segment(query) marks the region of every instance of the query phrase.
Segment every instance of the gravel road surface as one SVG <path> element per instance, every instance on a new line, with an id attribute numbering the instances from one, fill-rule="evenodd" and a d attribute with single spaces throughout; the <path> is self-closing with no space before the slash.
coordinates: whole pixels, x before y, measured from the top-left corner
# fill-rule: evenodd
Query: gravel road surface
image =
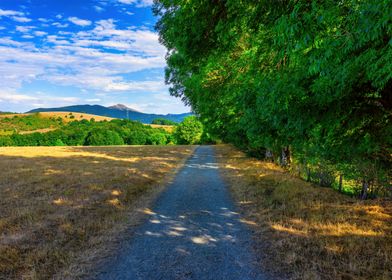
<path id="1" fill-rule="evenodd" d="M 200 146 L 188 160 L 166 191 L 158 198 L 148 220 L 136 230 L 135 234 L 120 251 L 117 256 L 101 268 L 98 279 L 146 279 L 150 280 L 193 279 L 235 280 L 258 279 L 269 279 L 256 266 L 256 258 L 252 250 L 251 234 L 245 225 L 241 223 L 240 218 L 231 199 L 226 186 L 220 177 L 214 153 L 213 146 Z"/>

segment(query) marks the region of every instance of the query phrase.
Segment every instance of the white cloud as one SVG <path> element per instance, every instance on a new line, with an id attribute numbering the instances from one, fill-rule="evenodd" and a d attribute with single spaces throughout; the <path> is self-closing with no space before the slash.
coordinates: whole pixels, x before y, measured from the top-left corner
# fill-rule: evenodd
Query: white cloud
<path id="1" fill-rule="evenodd" d="M 12 10 L 6 10 L 0 9 L 0 18 L 3 17 L 8 17 L 13 20 L 19 22 L 24 23 L 29 22 L 32 20 L 28 18 L 27 18 L 23 12 L 16 11 Z"/>
<path id="2" fill-rule="evenodd" d="M 137 103 L 127 103 L 126 105 L 129 107 L 145 113 L 159 113 L 157 114 L 180 113 L 188 112 L 192 109 L 186 107 L 182 104 L 181 100 L 177 98 L 170 96 L 167 92 L 165 93 L 154 94 L 147 99 L 142 100 Z"/>
<path id="3" fill-rule="evenodd" d="M 68 20 L 76 25 L 82 26 L 84 26 L 82 27 L 91 25 L 92 22 L 88 20 L 81 19 L 76 17 L 69 17 Z"/>
<path id="4" fill-rule="evenodd" d="M 53 24 L 52 22 L 52 25 L 57 27 L 60 28 L 65 28 L 69 26 L 69 24 L 65 23 L 54 22 Z"/>
<path id="5" fill-rule="evenodd" d="M 47 32 L 39 31 L 35 31 L 34 34 L 35 35 L 39 37 L 44 36 L 48 34 Z"/>
<path id="6" fill-rule="evenodd" d="M 38 18 L 38 21 L 45 23 L 51 22 L 53 20 L 49 19 L 43 18 Z"/>
<path id="7" fill-rule="evenodd" d="M 153 4 L 153 0 L 117 0 L 119 3 L 128 5 L 133 4 L 137 7 L 145 7 L 152 6 Z"/>
<path id="8" fill-rule="evenodd" d="M 93 98 L 91 99 L 86 99 L 87 102 L 99 102 L 102 100 L 98 98 Z"/>
<path id="9" fill-rule="evenodd" d="M 167 91 L 167 87 L 163 81 L 146 81 L 128 82 L 116 81 L 112 83 L 111 83 L 106 86 L 104 90 L 107 91 L 123 91 L 134 92 L 138 91 L 151 92 L 158 92 Z"/>
<path id="10" fill-rule="evenodd" d="M 98 13 L 103 12 L 105 9 L 99 6 L 95 5 L 94 8 Z"/>
<path id="11" fill-rule="evenodd" d="M 32 20 L 26 17 L 25 17 L 14 16 L 10 18 L 14 19 L 12 20 L 23 23 L 29 22 Z"/>
<path id="12" fill-rule="evenodd" d="M 0 38 L 0 45 L 6 45 L 10 46 L 21 47 L 23 44 L 19 42 L 15 41 L 11 39 L 9 38 L 11 37 L 2 37 L 4 38 Z"/>
<path id="13" fill-rule="evenodd" d="M 119 3 L 126 4 L 133 4 L 138 0 L 118 0 Z"/>
<path id="14" fill-rule="evenodd" d="M 13 93 L 14 94 L 8 93 L 0 92 L 0 102 L 19 103 L 24 102 L 28 102 L 35 101 L 38 99 L 35 97 L 21 94 Z"/>
<path id="15" fill-rule="evenodd" d="M 95 25 L 87 30 L 76 32 L 69 32 L 61 31 L 54 35 L 48 35 L 44 31 L 34 30 L 34 26 L 18 26 L 17 30 L 23 33 L 22 37 L 43 36 L 47 36 L 42 39 L 46 44 L 42 47 L 37 48 L 33 42 L 27 43 L 14 41 L 10 37 L 0 38 L 0 76 L 3 82 L 9 89 L 7 94 L 0 92 L 1 96 L 2 108 L 19 101 L 17 108 L 26 108 L 35 104 L 43 104 L 47 106 L 58 106 L 70 103 L 77 103 L 78 100 L 52 97 L 42 94 L 24 94 L 21 90 L 23 84 L 27 84 L 33 81 L 45 81 L 60 86 L 70 86 L 78 88 L 90 95 L 88 99 L 79 100 L 81 102 L 107 102 L 106 98 L 113 100 L 113 94 L 120 96 L 126 96 L 126 94 L 135 94 L 140 97 L 145 93 L 154 93 L 158 96 L 141 104 L 141 109 L 153 112 L 163 112 L 167 109 L 153 108 L 152 102 L 160 102 L 172 112 L 176 112 L 174 107 L 170 107 L 175 99 L 168 101 L 157 97 L 167 95 L 167 87 L 161 77 L 156 79 L 152 77 L 147 81 L 132 81 L 126 74 L 149 69 L 162 69 L 165 65 L 165 50 L 159 43 L 157 34 L 149 30 L 142 28 L 121 29 L 116 26 L 116 21 L 112 19 L 96 21 Z M 183 111 L 183 106 L 173 103 Z M 113 49 L 118 51 L 112 53 Z"/>
<path id="16" fill-rule="evenodd" d="M 6 10 L 0 9 L 0 17 L 5 16 L 9 17 L 12 16 L 24 16 L 24 13 L 22 12 L 10 10 Z"/>
<path id="17" fill-rule="evenodd" d="M 40 93 L 37 94 L 33 96 L 32 95 L 17 93 L 19 92 L 0 90 L 0 102 L 13 103 L 37 102 L 38 102 L 43 105 L 48 104 L 58 103 L 59 102 L 65 104 L 71 104 L 76 103 L 81 99 L 74 97 L 56 97 L 50 96 Z"/>
<path id="18" fill-rule="evenodd" d="M 31 30 L 35 28 L 35 26 L 16 26 L 16 30 L 22 33 L 26 33 L 31 31 Z"/>

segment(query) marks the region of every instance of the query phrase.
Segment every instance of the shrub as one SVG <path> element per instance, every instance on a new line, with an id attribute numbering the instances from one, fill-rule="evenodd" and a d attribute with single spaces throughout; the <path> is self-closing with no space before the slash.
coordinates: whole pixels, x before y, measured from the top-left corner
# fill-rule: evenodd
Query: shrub
<path id="1" fill-rule="evenodd" d="M 90 131 L 87 136 L 84 143 L 86 145 L 96 146 L 103 145 L 123 145 L 124 143 L 123 139 L 122 139 L 118 133 L 110 130 L 100 129 L 95 129 L 91 131 Z"/>
<path id="2" fill-rule="evenodd" d="M 179 144 L 196 144 L 200 143 L 201 137 L 203 133 L 203 127 L 201 122 L 194 116 L 190 116 L 186 118 L 185 117 L 184 121 L 179 124 L 176 128 L 174 133 L 176 141 Z"/>

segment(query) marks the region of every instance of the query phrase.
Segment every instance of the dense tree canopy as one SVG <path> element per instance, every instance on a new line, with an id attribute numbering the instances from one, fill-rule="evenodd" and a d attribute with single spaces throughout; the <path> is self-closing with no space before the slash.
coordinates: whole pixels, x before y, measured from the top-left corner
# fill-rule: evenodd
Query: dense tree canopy
<path id="1" fill-rule="evenodd" d="M 135 121 L 116 119 L 109 121 L 105 121 L 97 122 L 93 119 L 89 120 L 84 119 L 80 121 L 63 122 L 61 118 L 46 118 L 36 114 L 24 116 L 22 115 L 16 117 L 0 119 L 0 138 L 0 146 L 76 146 L 125 145 L 156 145 L 179 144 L 189 144 L 210 143 L 214 142 L 208 133 L 203 134 L 203 125 L 195 116 L 191 116 L 184 119 L 182 123 L 176 125 L 174 130 L 166 130 L 160 127 L 156 128 Z M 43 132 L 36 129 L 44 129 Z"/>
<path id="2" fill-rule="evenodd" d="M 171 86 L 171 94 L 181 98 L 198 114 L 209 132 L 238 145 L 257 155 L 268 155 L 284 164 L 294 163 L 307 168 L 331 170 L 360 181 L 365 195 L 369 186 L 387 186 L 391 180 L 392 127 L 392 5 L 390 0 L 346 0 L 342 1 L 268 0 L 161 0 L 155 2 L 154 10 L 159 19 L 156 27 L 160 34 L 160 40 L 168 49 L 167 59 L 166 80 Z"/>

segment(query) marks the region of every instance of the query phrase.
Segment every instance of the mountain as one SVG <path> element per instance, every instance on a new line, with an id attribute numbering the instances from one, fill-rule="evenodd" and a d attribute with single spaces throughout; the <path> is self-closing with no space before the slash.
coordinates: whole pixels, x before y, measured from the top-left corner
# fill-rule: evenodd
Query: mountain
<path id="1" fill-rule="evenodd" d="M 134 109 L 130 108 L 125 105 L 121 104 L 117 104 L 112 106 L 107 107 L 107 108 L 120 110 L 122 111 L 126 111 L 129 110 L 127 111 L 139 112 L 139 113 L 141 112 Z"/>
<path id="2" fill-rule="evenodd" d="M 27 113 L 44 112 L 73 112 L 91 114 L 109 117 L 116 118 L 127 119 L 127 118 L 135 121 L 139 121 L 143 123 L 150 124 L 154 119 L 158 118 L 162 118 L 176 122 L 180 122 L 186 117 L 192 115 L 192 113 L 174 114 L 168 114 L 164 115 L 160 114 L 149 114 L 140 112 L 121 104 L 117 104 L 117 105 L 106 107 L 99 105 L 76 105 L 63 107 L 53 108 L 38 108 L 27 112 Z"/>

